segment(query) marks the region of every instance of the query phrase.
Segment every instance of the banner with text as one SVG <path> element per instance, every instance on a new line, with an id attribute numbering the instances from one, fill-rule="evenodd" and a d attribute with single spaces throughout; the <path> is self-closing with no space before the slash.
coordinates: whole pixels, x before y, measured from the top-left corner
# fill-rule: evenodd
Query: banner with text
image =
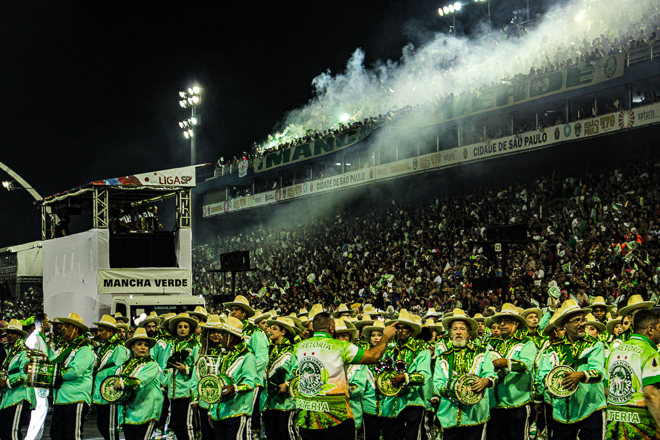
<path id="1" fill-rule="evenodd" d="M 192 271 L 183 269 L 146 269 L 98 269 L 98 293 L 121 293 L 125 294 L 140 293 L 192 293 Z"/>

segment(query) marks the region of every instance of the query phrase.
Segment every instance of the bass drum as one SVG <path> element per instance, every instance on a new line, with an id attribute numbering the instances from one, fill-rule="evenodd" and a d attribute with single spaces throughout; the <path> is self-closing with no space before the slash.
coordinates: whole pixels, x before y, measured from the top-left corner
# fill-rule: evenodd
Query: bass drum
<path id="1" fill-rule="evenodd" d="M 129 403 L 134 397 L 134 389 L 115 389 L 115 385 L 122 377 L 114 375 L 108 377 L 101 382 L 100 391 L 101 396 L 110 403 L 114 404 L 125 405 Z"/>
<path id="2" fill-rule="evenodd" d="M 50 363 L 48 360 L 41 357 L 33 357 L 24 368 L 27 378 L 25 383 L 26 387 L 49 389 L 57 389 L 61 384 L 60 364 L 56 363 Z"/>

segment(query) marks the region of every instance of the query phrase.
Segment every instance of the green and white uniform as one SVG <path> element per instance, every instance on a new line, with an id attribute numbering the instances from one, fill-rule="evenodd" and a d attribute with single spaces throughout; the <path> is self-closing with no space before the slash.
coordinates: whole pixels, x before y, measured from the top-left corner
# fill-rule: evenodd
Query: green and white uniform
<path id="1" fill-rule="evenodd" d="M 660 439 L 660 430 L 647 407 L 643 388 L 649 385 L 660 384 L 660 357 L 657 346 L 650 339 L 638 334 L 632 334 L 628 340 L 612 350 L 607 362 L 608 384 L 609 391 L 607 402 L 607 439 Z"/>
<path id="2" fill-rule="evenodd" d="M 123 341 L 115 334 L 105 343 L 99 347 L 96 353 L 95 372 L 94 386 L 92 400 L 94 404 L 101 405 L 107 405 L 110 403 L 102 397 L 100 390 L 102 382 L 107 378 L 115 374 L 118 367 L 128 360 L 130 356 L 127 348 L 123 345 Z"/>
<path id="3" fill-rule="evenodd" d="M 212 419 L 217 421 L 235 417 L 244 416 L 250 417 L 253 411 L 256 393 L 256 389 L 257 383 L 261 380 L 261 376 L 256 369 L 256 362 L 255 357 L 247 347 L 245 342 L 241 342 L 226 352 L 221 362 L 220 369 L 220 373 L 227 375 L 233 379 L 236 392 L 232 398 L 227 400 L 222 400 L 211 405 L 209 412 L 212 416 Z"/>
<path id="4" fill-rule="evenodd" d="M 122 377 L 122 384 L 125 388 L 129 388 L 133 389 L 135 394 L 133 399 L 126 405 L 120 405 L 119 410 L 119 425 L 127 424 L 132 425 L 138 425 L 158 420 L 161 414 L 164 397 L 160 387 L 160 368 L 157 362 L 149 355 L 140 358 L 127 360 L 116 370 L 116 374 Z"/>
<path id="5" fill-rule="evenodd" d="M 500 337 L 492 338 L 490 342 L 491 358 L 503 357 L 507 360 L 508 366 L 495 371 L 498 376 L 498 384 L 489 391 L 490 404 L 491 408 L 498 408 L 507 409 L 521 407 L 531 402 L 534 362 L 538 351 L 533 341 L 524 335 L 522 330 L 518 330 L 507 339 Z"/>
<path id="6" fill-rule="evenodd" d="M 19 338 L 15 344 L 9 348 L 8 354 L 0 368 L 7 372 L 7 388 L 3 388 L 0 397 L 0 411 L 25 401 L 30 404 L 31 408 L 35 407 L 36 403 L 35 392 L 30 388 L 26 388 L 24 383 L 27 379 L 27 375 L 24 371 L 24 367 L 28 364 L 27 348 L 24 344 L 24 340 Z"/>
<path id="7" fill-rule="evenodd" d="M 85 403 L 90 406 L 92 402 L 93 372 L 95 360 L 95 355 L 90 344 L 82 335 L 75 339 L 75 340 L 64 345 L 59 354 L 52 362 L 62 364 L 62 385 L 54 391 L 54 405 L 64 405 L 76 403 Z"/>

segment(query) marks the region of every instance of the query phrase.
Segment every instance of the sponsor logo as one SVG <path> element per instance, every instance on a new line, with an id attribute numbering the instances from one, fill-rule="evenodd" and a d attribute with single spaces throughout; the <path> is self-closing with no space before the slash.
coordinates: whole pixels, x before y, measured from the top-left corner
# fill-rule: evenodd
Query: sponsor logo
<path id="1" fill-rule="evenodd" d="M 559 140 L 561 133 L 561 132 L 559 128 L 560 127 L 556 127 L 554 132 L 554 136 L 555 140 Z"/>
<path id="2" fill-rule="evenodd" d="M 312 397 L 318 395 L 324 384 L 322 373 L 324 368 L 320 360 L 312 356 L 304 356 L 300 362 L 299 367 L 300 376 L 299 385 L 299 391 L 303 396 Z"/>
<path id="3" fill-rule="evenodd" d="M 565 137 L 569 137 L 571 134 L 572 128 L 571 124 L 568 123 L 564 125 L 564 135 Z"/>
<path id="4" fill-rule="evenodd" d="M 616 360 L 610 365 L 609 372 L 609 400 L 615 404 L 623 404 L 629 402 L 635 391 L 632 383 L 634 374 L 630 365 L 626 360 Z"/>
<path id="5" fill-rule="evenodd" d="M 577 122 L 574 127 L 575 136 L 578 137 L 581 135 L 582 129 L 582 124 L 579 122 Z"/>
<path id="6" fill-rule="evenodd" d="M 622 129 L 628 129 L 633 127 L 635 123 L 635 114 L 633 110 L 623 110 L 619 112 L 618 119 L 619 127 Z M 653 113 L 652 109 L 650 113 Z"/>

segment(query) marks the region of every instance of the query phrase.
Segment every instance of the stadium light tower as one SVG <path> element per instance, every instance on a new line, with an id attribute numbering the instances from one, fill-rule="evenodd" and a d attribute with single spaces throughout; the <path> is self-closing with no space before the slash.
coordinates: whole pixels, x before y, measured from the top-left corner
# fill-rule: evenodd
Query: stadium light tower
<path id="1" fill-rule="evenodd" d="M 487 4 L 487 12 L 489 26 L 491 23 L 491 0 L 475 0 L 476 3 L 481 3 L 486 2 Z M 527 8 L 529 11 L 529 6 Z M 529 19 L 529 14 L 528 16 L 528 21 Z M 527 4 L 528 5 L 529 5 L 528 1 Z"/>
<path id="2" fill-rule="evenodd" d="M 452 30 L 455 32 L 456 26 L 456 13 L 461 10 L 462 6 L 460 2 L 457 2 L 452 4 L 446 5 L 438 9 L 438 12 L 441 17 L 446 17 L 451 15 L 453 20 Z"/>
<path id="3" fill-rule="evenodd" d="M 195 150 L 197 129 L 199 125 L 200 119 L 196 112 L 196 107 L 201 103 L 201 90 L 199 86 L 194 86 L 187 89 L 187 91 L 180 91 L 179 94 L 180 98 L 179 105 L 183 108 L 191 108 L 191 117 L 185 121 L 179 122 L 179 126 L 183 130 L 183 134 L 186 139 L 190 139 L 191 145 L 191 165 L 196 165 L 196 148 Z"/>

